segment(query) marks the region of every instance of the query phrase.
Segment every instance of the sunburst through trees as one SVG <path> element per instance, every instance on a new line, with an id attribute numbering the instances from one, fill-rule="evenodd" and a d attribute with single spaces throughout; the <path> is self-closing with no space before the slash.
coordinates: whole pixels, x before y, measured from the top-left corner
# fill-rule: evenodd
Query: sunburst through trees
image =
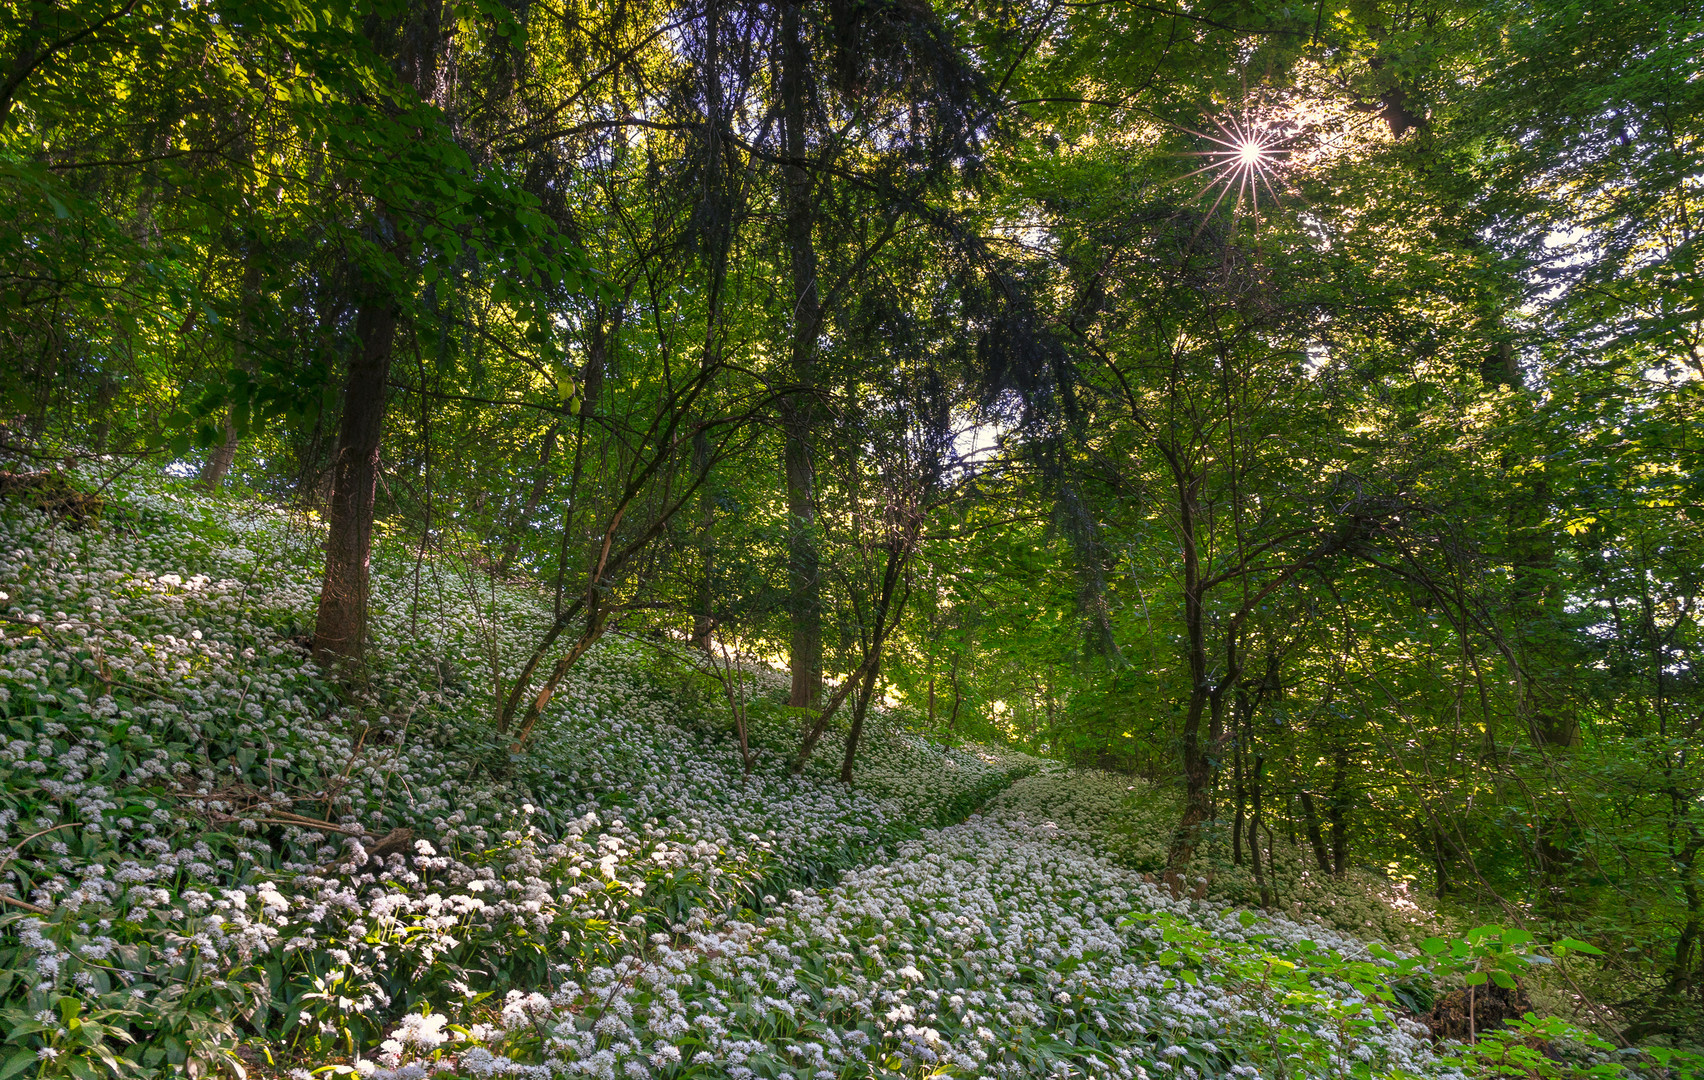
<path id="1" fill-rule="evenodd" d="M 1217 194 L 1208 213 L 1209 218 L 1234 193 L 1231 207 L 1233 214 L 1241 210 L 1246 202 L 1251 215 L 1259 212 L 1260 191 L 1263 187 L 1273 203 L 1278 199 L 1278 186 L 1284 183 L 1280 170 L 1290 152 L 1291 132 L 1281 127 L 1239 118 L 1217 119 L 1213 121 L 1219 135 L 1185 129 L 1191 134 L 1212 144 L 1212 148 L 1193 152 L 1188 156 L 1205 158 L 1207 163 L 1181 177 L 1180 181 L 1206 174 L 1207 181 L 1198 195 L 1200 199 L 1217 188 Z"/>

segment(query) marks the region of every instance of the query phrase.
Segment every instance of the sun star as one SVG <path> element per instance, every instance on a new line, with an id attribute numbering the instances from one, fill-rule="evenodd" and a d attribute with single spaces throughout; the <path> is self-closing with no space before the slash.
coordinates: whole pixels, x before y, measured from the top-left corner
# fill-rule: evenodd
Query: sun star
<path id="1" fill-rule="evenodd" d="M 1205 159 L 1202 165 L 1179 179 L 1207 174 L 1203 195 L 1218 189 L 1209 216 L 1229 198 L 1237 209 L 1246 201 L 1258 212 L 1261 189 L 1276 201 L 1277 193 L 1274 183 L 1282 157 L 1287 154 L 1282 133 L 1263 125 L 1255 125 L 1236 118 L 1213 120 L 1218 134 L 1194 131 L 1189 132 L 1210 144 L 1209 148 L 1189 155 Z"/>

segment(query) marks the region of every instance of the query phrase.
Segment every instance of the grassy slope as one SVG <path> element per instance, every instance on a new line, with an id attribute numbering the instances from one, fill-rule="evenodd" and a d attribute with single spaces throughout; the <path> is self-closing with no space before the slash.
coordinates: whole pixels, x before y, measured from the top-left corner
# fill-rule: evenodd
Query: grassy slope
<path id="1" fill-rule="evenodd" d="M 464 573 L 446 553 L 420 560 L 406 542 L 382 543 L 376 558 L 373 677 L 360 694 L 336 693 L 292 639 L 312 619 L 316 542 L 311 524 L 250 501 L 196 497 L 170 480 L 118 484 L 104 520 L 78 532 L 14 504 L 1 508 L 0 803 L 8 927 L 0 943 L 0 1076 L 345 1067 L 406 1077 L 454 1065 L 464 1074 L 783 1077 L 1079 1074 L 1113 1076 L 1452 1073 L 1392 1015 L 1355 1014 L 1358 991 L 1322 967 L 1290 989 L 1232 970 L 1311 940 L 1365 956 L 1359 941 L 1274 916 L 1251 925 L 1218 904 L 1172 900 L 1139 873 L 1163 829 L 1154 796 L 1104 774 L 1063 774 L 1044 762 L 991 748 L 939 746 L 886 718 L 872 732 L 850 791 L 817 772 L 795 780 L 782 767 L 791 727 L 774 708 L 755 710 L 757 769 L 748 781 L 706 678 L 640 644 L 612 642 L 591 653 L 519 758 L 490 736 L 490 688 L 547 616 L 538 597 Z M 760 700 L 780 689 L 771 674 L 754 673 Z"/>

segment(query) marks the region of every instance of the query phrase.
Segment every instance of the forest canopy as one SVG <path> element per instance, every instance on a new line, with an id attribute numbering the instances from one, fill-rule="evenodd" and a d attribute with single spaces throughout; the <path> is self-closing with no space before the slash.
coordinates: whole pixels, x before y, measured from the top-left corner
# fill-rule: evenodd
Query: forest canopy
<path id="1" fill-rule="evenodd" d="M 477 689 L 491 737 L 519 755 L 602 638 L 619 632 L 731 666 L 740 656 L 785 668 L 792 772 L 823 758 L 850 784 L 871 710 L 896 710 L 945 741 L 973 739 L 1144 779 L 1177 799 L 1158 873 L 1181 884 L 1224 864 L 1251 871 L 1258 906 L 1279 903 L 1270 851 L 1287 838 L 1321 879 L 1366 871 L 1432 895 L 1440 909 L 1602 949 L 1597 998 L 1630 1043 L 1704 1028 L 1704 437 L 1704 294 L 1696 227 L 1704 206 L 1704 11 L 1654 0 L 1382 0 L 1378 2 L 767 0 L 28 0 L 0 8 L 0 443 L 8 492 L 57 469 L 107 478 L 163 469 L 210 492 L 240 485 L 310 517 L 325 539 L 314 619 L 299 631 L 319 664 L 353 687 L 370 667 L 371 552 L 383 540 L 544 594 Z"/>

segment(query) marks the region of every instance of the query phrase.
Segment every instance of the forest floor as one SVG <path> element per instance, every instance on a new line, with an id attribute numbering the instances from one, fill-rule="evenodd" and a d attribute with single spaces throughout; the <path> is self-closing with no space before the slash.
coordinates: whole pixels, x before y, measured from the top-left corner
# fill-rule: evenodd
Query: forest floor
<path id="1" fill-rule="evenodd" d="M 755 666 L 718 675 L 667 639 L 611 637 L 583 660 L 521 753 L 491 729 L 492 696 L 549 615 L 537 590 L 494 583 L 448 542 L 424 553 L 410 537 L 382 538 L 375 554 L 370 670 L 357 690 L 328 681 L 303 648 L 318 589 L 315 521 L 242 495 L 205 496 L 168 477 L 112 481 L 76 515 L 13 498 L 0 506 L 0 1026 L 0 1076 L 259 1075 L 705 1077 L 822 1080 L 880 1075 L 1176 1077 L 1484 1075 L 1500 1061 L 1524 1075 L 1618 1075 L 1631 1061 L 1556 1025 L 1466 1046 L 1434 1040 L 1418 1018 L 1439 988 L 1418 946 L 1451 930 L 1395 885 L 1364 874 L 1347 883 L 1311 881 L 1299 856 L 1279 861 L 1280 907 L 1249 911 L 1247 875 L 1225 865 L 1171 889 L 1153 878 L 1176 808 L 1170 795 L 1131 777 L 1075 769 L 1000 747 L 941 743 L 894 711 L 876 716 L 849 788 L 825 753 L 799 778 L 784 767 L 795 736 L 779 673 Z M 754 767 L 745 775 L 725 695 L 731 677 L 748 713 Z"/>

